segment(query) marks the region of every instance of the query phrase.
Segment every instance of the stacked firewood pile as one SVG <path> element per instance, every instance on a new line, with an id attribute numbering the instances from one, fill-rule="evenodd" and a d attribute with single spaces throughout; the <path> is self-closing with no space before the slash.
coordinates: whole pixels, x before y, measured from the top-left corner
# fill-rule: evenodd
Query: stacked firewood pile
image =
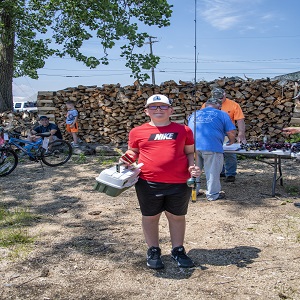
<path id="1" fill-rule="evenodd" d="M 38 120 L 38 116 L 37 112 L 29 112 L 25 111 L 23 112 L 5 112 L 0 114 L 0 126 L 3 126 L 6 130 L 11 131 L 15 131 L 20 132 L 25 138 L 28 134 L 28 131 L 39 124 Z"/>
<path id="2" fill-rule="evenodd" d="M 282 141 L 286 138 L 281 134 L 281 128 L 290 125 L 291 120 L 298 122 L 298 118 L 293 118 L 294 109 L 297 104 L 293 98 L 297 92 L 297 83 L 290 81 L 283 85 L 278 81 L 272 81 L 267 79 L 253 80 L 243 80 L 239 78 L 225 78 L 209 82 L 198 82 L 195 88 L 194 83 L 180 81 L 178 85 L 175 81 L 165 82 L 159 86 L 155 86 L 148 84 L 140 85 L 136 84 L 123 87 L 117 84 L 105 84 L 101 87 L 93 86 L 80 86 L 73 88 L 69 88 L 55 92 L 38 92 L 38 103 L 39 115 L 46 115 L 58 124 L 64 124 L 66 113 L 65 102 L 74 101 L 76 108 L 79 112 L 80 138 L 88 143 L 113 144 L 119 146 L 127 142 L 128 132 L 133 128 L 149 120 L 144 111 L 145 100 L 154 93 L 164 94 L 173 100 L 174 113 L 171 120 L 181 123 L 186 123 L 187 119 L 193 112 L 195 108 L 199 109 L 208 98 L 213 87 L 221 87 L 227 92 L 227 98 L 232 99 L 239 103 L 245 115 L 246 133 L 248 141 L 260 141 L 266 134 L 272 141 Z"/>

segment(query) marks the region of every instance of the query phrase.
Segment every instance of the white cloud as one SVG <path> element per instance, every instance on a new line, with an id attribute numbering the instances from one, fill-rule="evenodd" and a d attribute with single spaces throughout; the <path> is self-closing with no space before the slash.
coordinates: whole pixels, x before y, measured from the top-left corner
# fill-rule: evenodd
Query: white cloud
<path id="1" fill-rule="evenodd" d="M 224 30 L 229 29 L 233 27 L 237 24 L 239 23 L 239 17 L 237 16 L 222 16 L 224 17 L 217 19 L 219 20 L 212 20 L 211 23 L 213 26 L 219 29 Z"/>
<path id="2" fill-rule="evenodd" d="M 205 0 L 205 7 L 203 11 L 201 13 L 205 20 L 212 25 L 212 26 L 222 30 L 228 29 L 232 27 L 239 22 L 240 17 L 241 17 L 236 10 L 236 9 L 232 4 L 232 2 L 228 1 L 228 2 L 216 0 L 210 1 Z"/>
<path id="3" fill-rule="evenodd" d="M 271 13 L 267 13 L 261 16 L 261 18 L 262 20 L 267 21 L 273 19 L 274 19 L 275 16 Z"/>
<path id="4" fill-rule="evenodd" d="M 209 23 L 212 26 L 220 30 L 227 30 L 239 26 L 239 29 L 248 30 L 253 24 L 253 17 L 258 18 L 265 22 L 274 19 L 275 15 L 270 12 L 261 12 L 259 6 L 264 0 L 249 1 L 249 0 L 204 0 L 204 8 L 199 9 L 200 13 L 203 17 L 205 21 Z"/>

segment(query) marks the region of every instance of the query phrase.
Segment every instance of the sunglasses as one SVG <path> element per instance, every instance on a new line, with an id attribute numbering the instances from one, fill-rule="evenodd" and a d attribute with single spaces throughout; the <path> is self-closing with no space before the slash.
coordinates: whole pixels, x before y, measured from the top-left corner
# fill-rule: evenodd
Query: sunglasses
<path id="1" fill-rule="evenodd" d="M 157 110 L 159 108 L 162 110 L 168 110 L 170 106 L 168 105 L 149 105 L 147 108 L 150 110 Z"/>

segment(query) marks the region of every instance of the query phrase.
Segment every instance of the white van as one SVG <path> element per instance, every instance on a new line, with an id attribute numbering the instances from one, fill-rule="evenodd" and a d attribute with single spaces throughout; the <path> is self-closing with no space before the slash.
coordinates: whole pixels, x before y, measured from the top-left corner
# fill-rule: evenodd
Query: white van
<path id="1" fill-rule="evenodd" d="M 37 104 L 36 102 L 32 102 L 26 101 L 28 102 L 15 102 L 14 105 L 14 110 L 15 112 L 22 111 L 29 111 L 36 112 L 37 110 Z"/>

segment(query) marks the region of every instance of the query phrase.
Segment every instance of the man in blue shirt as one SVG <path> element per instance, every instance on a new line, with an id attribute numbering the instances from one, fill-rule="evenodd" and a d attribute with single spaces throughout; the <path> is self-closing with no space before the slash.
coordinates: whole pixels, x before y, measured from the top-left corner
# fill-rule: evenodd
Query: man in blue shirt
<path id="1" fill-rule="evenodd" d="M 223 145 L 225 136 L 227 135 L 229 140 L 228 145 L 235 143 L 236 129 L 229 116 L 226 112 L 221 111 L 222 101 L 216 98 L 209 98 L 205 104 L 205 108 L 198 110 L 188 118 L 188 126 L 192 129 L 194 133 L 196 153 L 197 153 L 197 163 L 202 171 L 204 167 L 207 184 L 207 189 L 206 196 L 208 201 L 216 200 L 225 198 L 225 194 L 221 192 L 220 174 L 222 170 L 224 159 L 223 152 L 224 154 Z M 201 187 L 197 186 L 197 193 Z M 193 120 L 196 119 L 196 124 Z"/>
<path id="2" fill-rule="evenodd" d="M 50 142 L 56 139 L 62 139 L 62 135 L 60 130 L 56 124 L 52 123 L 49 122 L 49 118 L 46 116 L 42 116 L 39 118 L 40 124 L 40 125 L 31 130 L 31 134 L 33 134 L 33 136 L 31 136 L 31 140 L 34 141 L 35 141 L 40 138 L 35 136 L 36 133 L 41 133 L 50 132 L 51 134 L 52 135 L 48 138 Z"/>

